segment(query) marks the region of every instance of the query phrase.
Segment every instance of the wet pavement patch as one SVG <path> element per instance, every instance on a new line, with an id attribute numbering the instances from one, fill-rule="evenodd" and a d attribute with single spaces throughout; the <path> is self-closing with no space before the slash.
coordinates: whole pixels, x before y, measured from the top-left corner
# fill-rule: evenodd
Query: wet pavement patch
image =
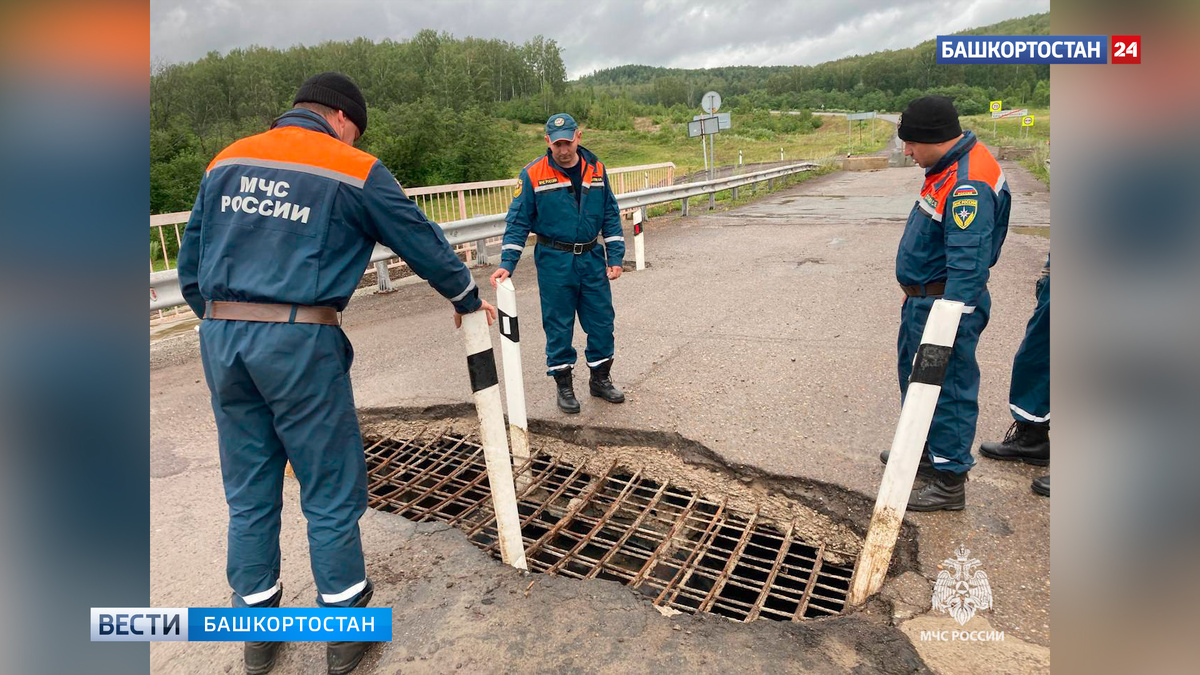
<path id="1" fill-rule="evenodd" d="M 618 581 L 651 598 L 655 606 L 688 613 L 706 612 L 745 622 L 762 617 L 785 622 L 841 614 L 852 570 L 832 561 L 852 558 L 844 552 L 828 550 L 824 543 L 802 540 L 796 520 L 781 527 L 760 517 L 760 512 L 731 505 L 729 499 L 709 499 L 677 485 L 656 481 L 613 460 L 604 471 L 590 471 L 542 453 L 515 470 L 526 557 L 532 571 L 579 579 L 597 578 Z M 369 506 L 417 521 L 443 521 L 464 531 L 472 543 L 499 559 L 496 528 L 482 449 L 473 434 L 445 433 L 366 436 Z"/>

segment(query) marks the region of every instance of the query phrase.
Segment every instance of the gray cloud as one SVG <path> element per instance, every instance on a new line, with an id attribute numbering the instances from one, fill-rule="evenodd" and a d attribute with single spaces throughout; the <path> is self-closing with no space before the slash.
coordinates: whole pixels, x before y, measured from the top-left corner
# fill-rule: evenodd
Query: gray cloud
<path id="1" fill-rule="evenodd" d="M 356 38 L 406 40 L 425 27 L 462 37 L 497 38 L 520 44 L 539 33 L 558 42 L 571 79 L 598 69 L 631 63 L 690 68 L 730 65 L 811 65 L 849 55 L 909 47 L 938 35 L 1049 10 L 1049 0 L 923 0 L 882 2 L 877 0 L 813 0 L 805 3 L 767 0 L 577 0 L 571 2 L 427 0 L 423 2 L 366 0 L 151 0 L 151 56 L 154 61 L 174 62 L 195 60 L 214 50 L 220 52 L 252 45 L 282 47 Z"/>

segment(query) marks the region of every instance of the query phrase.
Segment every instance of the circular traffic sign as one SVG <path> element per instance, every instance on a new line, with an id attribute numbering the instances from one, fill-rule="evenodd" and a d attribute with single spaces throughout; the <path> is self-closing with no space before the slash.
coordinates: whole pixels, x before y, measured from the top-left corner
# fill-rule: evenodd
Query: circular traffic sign
<path id="1" fill-rule="evenodd" d="M 1002 108 L 1002 103 L 999 101 L 994 101 L 990 103 L 990 110 L 994 112 L 999 112 Z"/>
<path id="2" fill-rule="evenodd" d="M 1022 118 L 1022 126 L 1034 126 L 1034 116 L 1026 116 Z"/>
<path id="3" fill-rule="evenodd" d="M 703 111 L 711 114 L 717 112 L 721 105 L 721 97 L 716 91 L 709 91 L 703 95 L 701 105 Z"/>

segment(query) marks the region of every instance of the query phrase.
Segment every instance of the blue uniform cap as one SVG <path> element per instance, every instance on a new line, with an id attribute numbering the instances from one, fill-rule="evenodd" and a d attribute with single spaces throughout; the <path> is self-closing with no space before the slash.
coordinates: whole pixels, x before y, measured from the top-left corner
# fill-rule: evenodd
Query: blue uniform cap
<path id="1" fill-rule="evenodd" d="M 569 114 L 563 113 L 558 113 L 550 117 L 547 121 L 545 127 L 545 132 L 552 143 L 556 141 L 573 139 L 575 133 L 578 127 L 576 121 Z"/>

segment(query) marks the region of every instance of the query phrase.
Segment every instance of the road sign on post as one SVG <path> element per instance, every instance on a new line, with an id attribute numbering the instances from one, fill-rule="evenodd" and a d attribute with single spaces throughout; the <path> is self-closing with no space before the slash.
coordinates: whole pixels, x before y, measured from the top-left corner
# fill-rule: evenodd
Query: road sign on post
<path id="1" fill-rule="evenodd" d="M 1028 109 L 1021 108 L 1023 109 L 1015 109 L 995 111 L 991 113 L 993 119 L 999 119 L 1024 116 L 1029 114 Z"/>
<path id="2" fill-rule="evenodd" d="M 847 130 L 848 134 L 847 141 L 847 152 L 850 153 L 851 137 L 851 122 L 871 119 L 876 117 L 876 113 L 873 111 L 868 111 L 870 112 L 849 113 L 845 116 L 848 122 Z M 861 127 L 860 129 L 860 143 L 861 141 Z"/>
<path id="3" fill-rule="evenodd" d="M 721 128 L 728 128 L 720 126 L 720 121 L 719 116 L 697 116 L 694 120 L 688 123 L 688 133 L 689 137 L 694 137 L 702 135 L 712 135 L 718 133 Z"/>
<path id="4" fill-rule="evenodd" d="M 998 112 L 1002 110 L 1002 100 L 997 100 L 995 101 L 990 101 L 989 108 L 991 112 Z"/>
<path id="5" fill-rule="evenodd" d="M 702 136 L 711 136 L 706 149 L 707 155 L 706 160 L 708 167 L 708 179 L 712 180 L 714 176 L 716 159 L 715 158 L 715 135 L 722 128 L 728 128 L 728 115 L 725 116 L 726 121 L 723 127 L 720 118 L 716 114 L 721 105 L 721 97 L 716 91 L 708 91 L 702 96 L 701 107 L 705 115 L 698 116 L 701 127 L 700 132 Z M 715 196 L 710 193 L 710 210 L 715 207 Z M 691 132 L 691 124 L 689 124 L 689 136 Z"/>

